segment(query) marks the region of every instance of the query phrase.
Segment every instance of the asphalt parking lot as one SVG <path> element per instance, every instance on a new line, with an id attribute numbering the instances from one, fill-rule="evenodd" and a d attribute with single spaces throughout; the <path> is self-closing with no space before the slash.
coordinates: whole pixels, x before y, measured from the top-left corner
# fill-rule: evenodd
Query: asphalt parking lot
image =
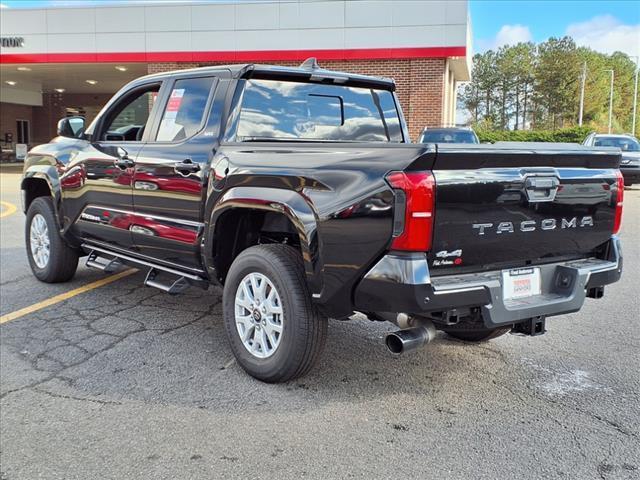
<path id="1" fill-rule="evenodd" d="M 384 348 L 383 335 L 393 327 L 360 319 L 349 322 L 330 321 L 328 343 L 322 359 L 309 376 L 285 385 L 265 385 L 247 376 L 234 362 L 221 325 L 220 289 L 192 290 L 177 298 L 142 286 L 142 271 L 93 288 L 105 275 L 82 266 L 72 283 L 53 285 L 40 284 L 30 273 L 23 245 L 24 216 L 19 208 L 18 173 L 0 172 L 1 209 L 0 294 L 0 479 L 46 479 L 383 478 L 486 479 L 520 478 L 623 479 L 640 478 L 640 208 L 640 187 L 626 189 L 623 226 L 624 274 L 622 282 L 607 288 L 604 300 L 589 300 L 581 312 L 548 320 L 548 334 L 534 338 L 506 336 L 482 345 L 465 344 L 440 335 L 433 344 L 411 356 L 392 358 Z M 40 309 L 52 298 L 62 301 Z"/>

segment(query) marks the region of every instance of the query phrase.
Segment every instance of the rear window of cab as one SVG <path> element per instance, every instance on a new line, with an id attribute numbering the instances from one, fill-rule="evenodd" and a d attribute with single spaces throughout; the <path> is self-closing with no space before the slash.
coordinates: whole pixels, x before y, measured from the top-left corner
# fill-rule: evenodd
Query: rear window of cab
<path id="1" fill-rule="evenodd" d="M 245 80 L 240 113 L 235 137 L 239 141 L 282 140 L 377 142 L 403 143 L 402 131 L 394 97 L 391 91 L 376 89 L 346 86 L 257 79 Z"/>

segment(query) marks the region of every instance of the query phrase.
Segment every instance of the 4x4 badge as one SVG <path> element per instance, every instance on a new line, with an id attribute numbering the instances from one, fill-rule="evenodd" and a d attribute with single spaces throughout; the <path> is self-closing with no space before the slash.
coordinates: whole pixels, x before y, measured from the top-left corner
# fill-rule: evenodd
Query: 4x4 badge
<path id="1" fill-rule="evenodd" d="M 436 252 L 435 256 L 438 258 L 459 257 L 463 256 L 462 255 L 462 249 L 458 249 L 450 252 L 446 250 L 441 250 L 443 251 Z"/>
<path id="2" fill-rule="evenodd" d="M 462 265 L 462 249 L 458 249 L 451 251 L 443 250 L 435 253 L 436 259 L 434 259 L 432 265 L 437 266 Z"/>

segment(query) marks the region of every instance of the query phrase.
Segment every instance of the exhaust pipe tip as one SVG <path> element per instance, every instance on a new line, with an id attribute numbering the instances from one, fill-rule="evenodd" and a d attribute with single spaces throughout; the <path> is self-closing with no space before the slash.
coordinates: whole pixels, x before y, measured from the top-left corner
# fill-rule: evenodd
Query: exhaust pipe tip
<path id="1" fill-rule="evenodd" d="M 404 349 L 404 344 L 402 340 L 399 336 L 394 333 L 391 333 L 386 336 L 385 341 L 387 347 L 390 352 L 394 354 L 399 354 L 403 353 Z"/>
<path id="2" fill-rule="evenodd" d="M 388 349 L 392 354 L 400 355 L 406 352 L 415 350 L 425 345 L 435 338 L 436 330 L 432 323 L 427 321 L 423 321 L 421 326 L 399 330 L 388 334 L 385 338 L 385 342 Z"/>

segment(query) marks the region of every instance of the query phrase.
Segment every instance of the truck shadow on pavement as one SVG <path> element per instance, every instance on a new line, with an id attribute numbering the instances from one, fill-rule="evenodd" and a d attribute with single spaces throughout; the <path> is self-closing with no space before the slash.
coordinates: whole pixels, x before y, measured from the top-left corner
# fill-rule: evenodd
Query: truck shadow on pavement
<path id="1" fill-rule="evenodd" d="M 323 356 L 310 375 L 283 385 L 264 384 L 248 376 L 235 362 L 228 346 L 222 322 L 221 290 L 215 287 L 204 293 L 195 288 L 175 298 L 159 291 L 140 286 L 141 273 L 131 277 L 6 324 L 1 329 L 3 369 L 21 373 L 3 380 L 1 396 L 27 388 L 54 395 L 110 403 L 136 401 L 229 410 L 244 409 L 247 401 L 257 404 L 284 402 L 290 410 L 317 407 L 320 398 L 325 402 L 348 402 L 368 400 L 390 394 L 434 395 L 467 381 L 471 375 L 493 375 L 507 363 L 494 347 L 468 345 L 449 340 L 443 335 L 425 349 L 409 356 L 394 358 L 386 350 L 383 339 L 386 332 L 395 328 L 390 324 L 358 320 L 346 322 L 330 320 L 328 340 Z"/>

